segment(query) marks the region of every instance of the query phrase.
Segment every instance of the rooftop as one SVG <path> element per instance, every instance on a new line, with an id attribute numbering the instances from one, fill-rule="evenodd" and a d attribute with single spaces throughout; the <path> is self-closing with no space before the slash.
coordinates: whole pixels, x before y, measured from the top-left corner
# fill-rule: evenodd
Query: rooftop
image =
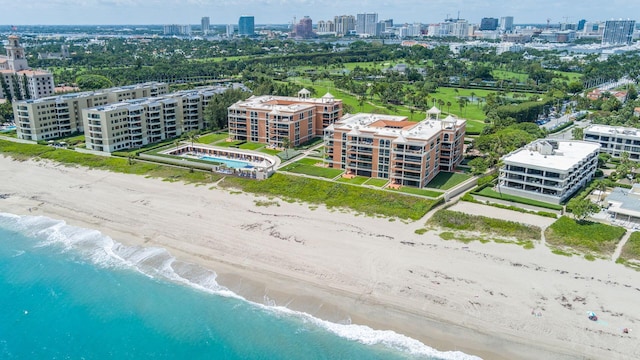
<path id="1" fill-rule="evenodd" d="M 606 201 L 609 205 L 609 210 L 615 212 L 636 217 L 640 217 L 640 184 L 635 184 L 631 189 L 627 189 L 618 187 L 613 190 L 609 196 L 607 196 Z"/>
<path id="2" fill-rule="evenodd" d="M 596 143 L 583 141 L 553 140 L 541 139 L 533 142 L 504 156 L 502 162 L 513 164 L 524 164 L 535 167 L 553 169 L 561 171 L 568 171 L 591 154 L 598 151 L 600 145 Z"/>
<path id="3" fill-rule="evenodd" d="M 245 100 L 233 104 L 230 108 L 234 109 L 243 108 L 248 108 L 276 112 L 290 113 L 313 107 L 317 104 L 332 104 L 337 101 L 329 93 L 322 98 L 301 98 L 295 97 L 273 96 L 268 95 L 260 96 L 252 96 Z"/>
<path id="4" fill-rule="evenodd" d="M 302 98 L 290 96 L 274 96 L 270 95 L 254 96 L 242 101 L 239 101 L 231 106 L 231 108 L 237 108 L 239 107 L 266 110 L 277 110 L 287 112 L 295 111 L 313 106 L 317 104 L 332 104 L 340 101 L 333 98 L 331 94 L 327 93 L 321 98 Z"/>
<path id="5" fill-rule="evenodd" d="M 442 120 L 425 120 L 418 122 L 408 121 L 406 116 L 397 116 L 377 114 L 361 113 L 348 115 L 329 127 L 330 130 L 340 129 L 355 134 L 366 134 L 392 137 L 399 138 L 422 140 L 428 140 L 437 134 L 444 128 L 464 125 L 465 120 L 455 118 L 450 116 Z"/>
<path id="6" fill-rule="evenodd" d="M 584 129 L 584 132 L 591 132 L 603 134 L 622 134 L 626 135 L 640 138 L 640 129 L 631 128 L 618 126 L 600 125 L 591 125 Z"/>

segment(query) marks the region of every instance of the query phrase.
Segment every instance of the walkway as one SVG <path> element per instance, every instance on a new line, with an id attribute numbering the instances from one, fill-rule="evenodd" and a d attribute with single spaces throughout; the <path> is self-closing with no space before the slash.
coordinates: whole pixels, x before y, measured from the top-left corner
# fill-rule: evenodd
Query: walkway
<path id="1" fill-rule="evenodd" d="M 615 263 L 619 257 L 621 253 L 622 249 L 627 242 L 631 235 L 634 231 L 630 230 L 624 234 L 624 235 L 616 247 L 611 260 Z"/>

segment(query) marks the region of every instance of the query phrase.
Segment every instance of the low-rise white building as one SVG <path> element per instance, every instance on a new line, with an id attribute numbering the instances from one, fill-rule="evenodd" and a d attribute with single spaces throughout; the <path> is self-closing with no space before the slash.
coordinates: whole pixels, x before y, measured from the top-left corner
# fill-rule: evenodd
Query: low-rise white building
<path id="1" fill-rule="evenodd" d="M 594 177 L 597 166 L 597 156 L 600 148 L 599 144 L 582 141 L 569 141 L 542 139 L 533 142 L 504 156 L 502 160 L 504 165 L 500 169 L 498 186 L 501 193 L 528 198 L 540 201 L 557 204 L 565 200 Z"/>
<path id="2" fill-rule="evenodd" d="M 620 157 L 623 152 L 627 152 L 631 160 L 640 161 L 640 129 L 602 125 L 592 125 L 584 129 L 583 134 L 584 140 L 597 143 L 601 145 L 600 152 L 607 153 L 616 158 Z"/>
<path id="3" fill-rule="evenodd" d="M 627 189 L 619 187 L 615 188 L 606 198 L 607 212 L 611 214 L 612 218 L 635 223 L 640 223 L 640 184 L 635 184 L 631 189 Z"/>

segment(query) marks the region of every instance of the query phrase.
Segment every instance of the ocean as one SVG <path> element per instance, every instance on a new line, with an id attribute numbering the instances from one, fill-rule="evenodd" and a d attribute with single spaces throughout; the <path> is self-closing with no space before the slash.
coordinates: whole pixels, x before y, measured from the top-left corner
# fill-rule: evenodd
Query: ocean
<path id="1" fill-rule="evenodd" d="M 427 359 L 479 359 L 460 352 L 440 352 L 415 340 L 391 331 L 379 331 L 360 325 L 331 323 L 281 307 L 269 306 L 249 302 L 217 284 L 214 272 L 177 260 L 162 248 L 128 247 L 96 231 L 66 225 L 64 221 L 37 216 L 19 216 L 0 213 L 0 359 Z"/>

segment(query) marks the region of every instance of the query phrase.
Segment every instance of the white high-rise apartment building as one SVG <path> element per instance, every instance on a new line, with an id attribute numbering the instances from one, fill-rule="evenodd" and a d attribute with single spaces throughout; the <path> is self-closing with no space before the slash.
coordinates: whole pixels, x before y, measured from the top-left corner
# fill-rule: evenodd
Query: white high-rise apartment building
<path id="1" fill-rule="evenodd" d="M 202 17 L 201 22 L 201 29 L 204 35 L 208 35 L 208 34 L 210 30 L 210 18 L 208 17 Z"/>
<path id="2" fill-rule="evenodd" d="M 500 20 L 499 27 L 500 25 L 500 30 L 504 32 L 512 32 L 514 29 L 514 17 L 512 16 L 504 16 L 506 17 L 501 17 Z"/>
<path id="3" fill-rule="evenodd" d="M 356 33 L 360 35 L 364 35 L 375 36 L 376 34 L 376 28 L 378 21 L 378 13 L 365 13 L 363 14 L 357 14 L 356 23 Z"/>

